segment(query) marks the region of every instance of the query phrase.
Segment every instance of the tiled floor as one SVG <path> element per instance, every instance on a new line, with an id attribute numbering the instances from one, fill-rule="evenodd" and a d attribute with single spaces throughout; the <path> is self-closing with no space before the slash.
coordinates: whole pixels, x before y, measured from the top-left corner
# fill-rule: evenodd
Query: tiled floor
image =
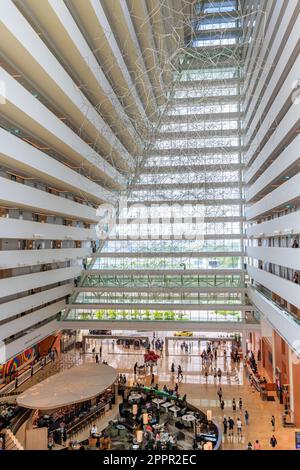
<path id="1" fill-rule="evenodd" d="M 173 387 L 177 381 L 177 374 L 171 374 L 171 365 L 174 361 L 175 371 L 180 363 L 183 370 L 183 379 L 179 386 L 179 390 L 182 395 L 186 393 L 189 402 L 204 411 L 212 410 L 213 418 L 223 429 L 222 422 L 224 416 L 232 416 L 236 422 L 237 417 L 241 416 L 243 424 L 243 436 L 239 440 L 235 432 L 234 438 L 225 438 L 222 449 L 246 449 L 248 442 L 254 443 L 258 439 L 263 450 L 271 450 L 269 442 L 273 433 L 270 421 L 273 414 L 276 419 L 276 429 L 275 433 L 278 443 L 277 450 L 294 450 L 295 430 L 282 427 L 281 423 L 283 408 L 278 401 L 274 402 L 262 401 L 258 392 L 252 390 L 248 383 L 242 362 L 238 368 L 228 359 L 224 360 L 223 354 L 220 350 L 217 362 L 213 367 L 221 368 L 222 372 L 221 384 L 225 403 L 224 413 L 220 408 L 217 393 L 219 385 L 219 380 L 215 381 L 211 370 L 206 382 L 200 356 L 196 348 L 189 354 L 181 354 L 179 346 L 169 350 L 170 356 L 162 356 L 154 370 L 160 388 L 165 384 L 169 387 Z M 104 340 L 102 344 L 102 360 L 106 360 L 108 364 L 116 368 L 119 373 L 124 373 L 128 379 L 134 378 L 133 369 L 135 362 L 143 365 L 143 351 L 128 350 L 118 346 L 112 347 L 111 341 Z M 92 354 L 76 355 L 76 362 L 80 363 L 94 361 L 95 359 Z M 232 410 L 232 397 L 238 402 L 241 396 L 243 403 L 242 412 Z M 107 424 L 107 418 L 111 419 L 113 414 L 118 412 L 115 406 L 110 415 L 97 423 L 98 427 L 103 429 Z M 244 412 L 247 408 L 250 417 L 249 426 L 245 426 Z M 27 382 L 25 388 L 41 380 L 41 377 L 35 377 L 31 383 Z M 76 438 L 87 437 L 89 430 L 87 429 L 83 436 L 76 436 Z M 69 363 L 72 353 L 66 357 Z M 142 376 L 138 380 L 142 382 Z"/>
<path id="2" fill-rule="evenodd" d="M 181 364 L 184 376 L 182 381 L 179 385 L 179 390 L 182 395 L 186 393 L 188 401 L 202 410 L 212 410 L 214 420 L 222 427 L 223 416 L 232 416 L 236 422 L 237 417 L 241 416 L 243 424 L 243 437 L 238 439 L 236 432 L 233 438 L 224 438 L 223 449 L 237 449 L 242 450 L 247 448 L 248 442 L 254 443 L 259 440 L 262 450 L 272 450 L 269 442 L 273 433 L 270 421 L 273 414 L 276 420 L 276 428 L 275 435 L 278 442 L 277 450 L 293 450 L 295 441 L 295 429 L 282 428 L 282 416 L 283 408 L 278 401 L 274 402 L 262 401 L 258 392 L 252 390 L 245 375 L 243 364 L 237 367 L 228 359 L 224 360 L 223 353 L 219 353 L 216 367 L 222 370 L 221 384 L 225 403 L 224 413 L 220 408 L 217 393 L 219 381 L 215 381 L 211 372 L 208 378 L 207 383 L 202 369 L 201 358 L 194 353 L 181 355 L 176 348 L 174 352 L 170 348 L 170 355 L 159 360 L 157 368 L 154 368 L 154 372 L 158 379 L 159 386 L 166 385 L 171 388 L 177 380 L 176 374 L 170 373 L 172 361 L 174 362 L 176 371 L 178 364 Z M 103 358 L 120 373 L 124 373 L 129 379 L 134 377 L 133 368 L 135 362 L 143 364 L 143 352 L 127 351 L 120 347 L 103 343 Z M 242 412 L 232 410 L 232 397 L 238 402 L 241 396 L 243 404 Z M 250 417 L 248 426 L 245 425 L 244 412 L 247 408 Z M 89 354 L 84 356 L 84 360 L 93 360 L 93 356 Z"/>

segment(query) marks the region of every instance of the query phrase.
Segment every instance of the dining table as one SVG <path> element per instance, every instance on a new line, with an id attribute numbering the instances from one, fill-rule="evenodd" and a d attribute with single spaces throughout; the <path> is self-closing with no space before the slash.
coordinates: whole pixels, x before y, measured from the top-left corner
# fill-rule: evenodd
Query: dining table
<path id="1" fill-rule="evenodd" d="M 173 413 L 175 418 L 176 416 L 177 418 L 177 413 L 182 409 L 176 405 L 175 405 L 171 407 L 169 407 L 168 411 L 174 412 Z"/>
<path id="2" fill-rule="evenodd" d="M 134 402 L 138 403 L 141 400 L 142 396 L 141 394 L 135 393 L 131 393 L 131 394 L 128 398 L 128 402 L 131 403 L 136 403 Z"/>
<path id="3" fill-rule="evenodd" d="M 170 402 L 164 402 L 166 403 L 162 403 L 161 406 L 161 407 L 166 409 L 166 410 L 171 407 L 172 407 L 172 403 Z"/>
<path id="4" fill-rule="evenodd" d="M 164 403 L 165 403 L 166 400 L 164 399 L 158 398 L 154 398 L 156 399 L 152 399 L 152 403 L 156 404 L 157 406 L 158 407 Z"/>

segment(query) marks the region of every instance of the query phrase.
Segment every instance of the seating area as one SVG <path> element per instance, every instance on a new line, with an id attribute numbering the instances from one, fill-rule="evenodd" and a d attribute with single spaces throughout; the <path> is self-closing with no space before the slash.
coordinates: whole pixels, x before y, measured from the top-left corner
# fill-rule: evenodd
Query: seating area
<path id="1" fill-rule="evenodd" d="M 143 387 L 134 387 L 128 390 L 128 397 L 119 406 L 119 415 L 115 420 L 111 420 L 106 428 L 101 433 L 93 434 L 88 441 L 87 448 L 106 449 L 109 441 L 109 447 L 113 450 L 171 450 L 175 449 L 182 450 L 215 450 L 220 447 L 221 435 L 220 431 L 214 423 L 208 420 L 205 414 L 182 399 L 155 388 Z"/>

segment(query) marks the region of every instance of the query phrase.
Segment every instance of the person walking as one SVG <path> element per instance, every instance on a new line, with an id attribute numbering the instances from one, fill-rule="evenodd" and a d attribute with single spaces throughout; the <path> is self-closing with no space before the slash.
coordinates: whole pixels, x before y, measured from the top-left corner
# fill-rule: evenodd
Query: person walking
<path id="1" fill-rule="evenodd" d="M 182 370 L 181 365 L 178 365 L 178 377 L 177 375 L 178 381 L 181 381 L 183 378 L 183 374 Z"/>
<path id="2" fill-rule="evenodd" d="M 261 445 L 257 439 L 254 445 L 254 450 L 261 450 Z"/>
<path id="3" fill-rule="evenodd" d="M 247 448 L 247 450 L 253 450 L 252 444 L 253 443 L 249 442 Z"/>
<path id="4" fill-rule="evenodd" d="M 243 403 L 242 402 L 242 398 L 239 398 L 239 407 L 240 411 L 242 411 Z"/>
<path id="5" fill-rule="evenodd" d="M 233 437 L 234 431 L 234 425 L 235 425 L 234 421 L 230 416 L 228 419 L 229 435 L 229 436 Z"/>
<path id="6" fill-rule="evenodd" d="M 134 375 L 136 375 L 137 371 L 138 364 L 137 361 L 134 365 Z"/>
<path id="7" fill-rule="evenodd" d="M 174 361 L 171 366 L 171 372 L 174 373 L 175 371 L 175 366 Z"/>
<path id="8" fill-rule="evenodd" d="M 224 411 L 225 403 L 223 399 L 220 404 L 220 407 L 222 411 Z"/>
<path id="9" fill-rule="evenodd" d="M 102 357 L 102 345 L 101 343 L 99 350 L 99 353 L 101 359 Z"/>
<path id="10" fill-rule="evenodd" d="M 97 353 L 95 356 L 95 360 L 98 365 L 99 362 L 99 357 Z"/>
<path id="11" fill-rule="evenodd" d="M 276 423 L 274 415 L 272 415 L 271 422 L 273 433 L 275 430 L 275 421 Z"/>
<path id="12" fill-rule="evenodd" d="M 242 437 L 242 422 L 239 416 L 237 419 L 236 425 L 237 423 L 237 432 L 239 437 Z"/>
<path id="13" fill-rule="evenodd" d="M 275 434 L 273 434 L 270 440 L 270 444 L 273 449 L 275 449 L 278 443 L 277 444 L 277 440 L 275 436 L 273 435 Z"/>
<path id="14" fill-rule="evenodd" d="M 227 419 L 228 418 L 224 417 L 223 422 L 223 433 L 225 437 L 227 435 L 228 423 Z"/>
<path id="15" fill-rule="evenodd" d="M 222 387 L 219 387 L 218 391 L 217 392 L 218 398 L 219 396 L 219 400 L 221 403 L 222 399 Z"/>
<path id="16" fill-rule="evenodd" d="M 219 381 L 219 384 L 221 382 L 222 372 L 220 368 L 219 368 L 217 373 Z"/>
<path id="17" fill-rule="evenodd" d="M 249 421 L 249 414 L 247 410 L 245 410 L 245 414 L 244 415 L 245 419 L 245 423 L 248 427 Z"/>
<path id="18" fill-rule="evenodd" d="M 155 382 L 155 377 L 153 373 L 151 375 L 151 386 L 153 386 Z"/>
<path id="19" fill-rule="evenodd" d="M 233 412 L 237 411 L 236 410 L 236 403 L 235 398 L 233 398 L 232 403 Z"/>

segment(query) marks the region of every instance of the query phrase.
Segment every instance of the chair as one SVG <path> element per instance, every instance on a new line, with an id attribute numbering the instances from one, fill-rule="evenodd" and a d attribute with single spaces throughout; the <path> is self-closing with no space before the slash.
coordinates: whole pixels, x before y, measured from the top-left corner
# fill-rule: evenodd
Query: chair
<path id="1" fill-rule="evenodd" d="M 118 436 L 119 434 L 119 430 L 117 428 L 113 427 L 112 427 L 109 434 L 110 436 L 110 437 L 114 438 Z"/>
<path id="2" fill-rule="evenodd" d="M 175 423 L 175 427 L 178 429 L 183 429 L 184 427 L 183 423 L 179 421 L 176 421 Z"/>
<path id="3" fill-rule="evenodd" d="M 119 432 L 119 436 L 121 439 L 125 439 L 127 437 L 128 433 L 127 429 L 120 429 Z"/>
<path id="4" fill-rule="evenodd" d="M 175 435 L 177 441 L 181 440 L 185 440 L 185 434 L 182 432 L 180 431 L 176 433 L 176 437 Z"/>

